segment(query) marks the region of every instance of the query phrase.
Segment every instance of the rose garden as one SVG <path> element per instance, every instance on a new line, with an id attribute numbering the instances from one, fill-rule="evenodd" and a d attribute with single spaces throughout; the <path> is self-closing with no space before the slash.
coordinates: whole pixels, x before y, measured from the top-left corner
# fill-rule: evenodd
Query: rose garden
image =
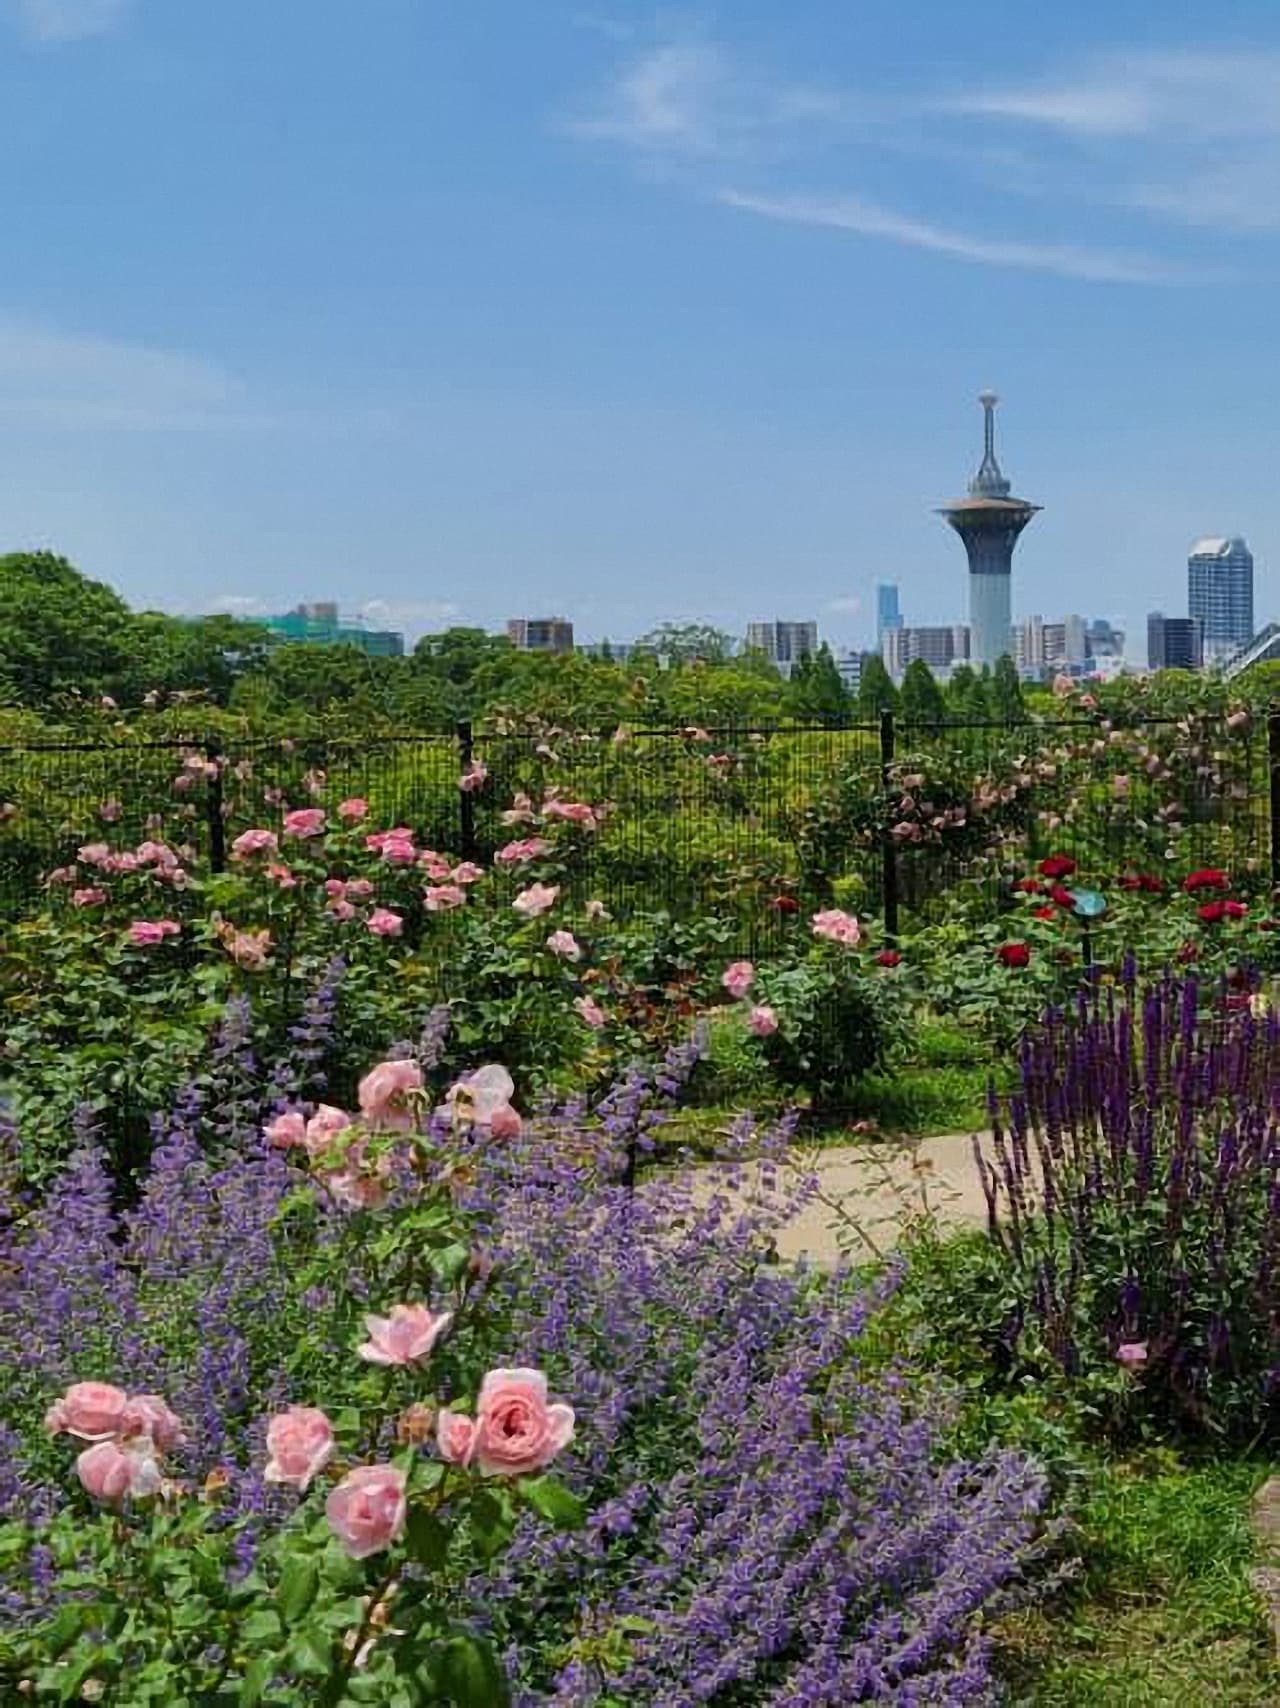
<path id="1" fill-rule="evenodd" d="M 1216 690 L 1142 704 L 1125 691 L 1046 702 L 1017 724 L 735 728 L 496 724 L 436 738 L 239 725 L 178 706 L 125 720 L 99 710 L 56 732 L 14 726 L 0 755 L 3 1055 L 0 1059 L 0 1691 L 4 1700 L 130 1704 L 703 1704 L 1272 1702 L 1278 1690 L 1248 1511 L 1280 1438 L 1280 943 L 1266 707 Z M 888 1233 L 843 1201 L 807 1263 L 780 1256 L 787 1227 L 825 1215 L 823 1159 L 835 1147 L 915 1181 Z M 960 1225 L 931 1187 L 916 1143 L 943 1136 L 980 1196 L 983 1225 Z"/>

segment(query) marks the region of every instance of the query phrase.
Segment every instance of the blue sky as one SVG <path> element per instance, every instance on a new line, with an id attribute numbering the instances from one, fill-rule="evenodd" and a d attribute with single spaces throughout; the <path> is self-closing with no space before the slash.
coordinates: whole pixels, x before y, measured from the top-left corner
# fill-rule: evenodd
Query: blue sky
<path id="1" fill-rule="evenodd" d="M 931 509 L 963 488 L 979 458 L 981 387 L 1002 393 L 1001 453 L 1016 491 L 1046 506 L 1019 546 L 1015 611 L 1106 613 L 1139 628 L 1148 608 L 1185 609 L 1185 550 L 1198 534 L 1244 533 L 1259 560 L 1259 619 L 1280 615 L 1280 353 L 1275 292 L 1280 234 L 1280 14 L 1268 0 L 1076 0 L 1072 6 L 999 8 L 940 0 L 743 0 L 695 9 L 547 0 L 0 0 L 1 192 L 6 241 L 0 293 L 0 543 L 53 546 L 142 605 L 271 609 L 322 596 L 409 630 L 558 610 L 585 635 L 624 638 L 662 618 L 814 617 L 837 644 L 865 638 L 876 579 L 899 579 L 908 621 L 964 616 L 963 551 Z"/>

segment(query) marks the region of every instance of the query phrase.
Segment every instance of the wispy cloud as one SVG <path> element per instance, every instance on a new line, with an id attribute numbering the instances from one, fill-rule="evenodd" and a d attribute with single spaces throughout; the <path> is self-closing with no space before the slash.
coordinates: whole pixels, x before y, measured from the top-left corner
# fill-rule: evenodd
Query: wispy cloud
<path id="1" fill-rule="evenodd" d="M 1059 244 L 1043 244 L 984 238 L 910 218 L 850 197 L 823 198 L 802 195 L 768 196 L 725 190 L 717 198 L 725 205 L 776 220 L 850 232 L 936 253 L 966 262 L 1028 270 L 1094 282 L 1122 284 L 1157 284 L 1199 281 L 1200 276 L 1151 258 Z"/>
<path id="2" fill-rule="evenodd" d="M 1153 53 L 1096 63 L 1076 75 L 1022 85 L 892 97 L 771 76 L 745 64 L 721 43 L 702 38 L 665 40 L 624 58 L 599 94 L 566 127 L 578 138 L 603 143 L 704 198 L 776 221 L 834 229 L 972 264 L 1022 270 L 1096 283 L 1135 286 L 1206 283 L 1235 275 L 1216 253 L 1205 266 L 1171 249 L 1169 221 L 1248 232 L 1280 228 L 1280 55 Z M 944 175 L 949 185 L 980 186 L 996 230 L 959 228 L 943 213 L 936 186 Z M 1140 210 L 1151 226 L 1148 244 L 1099 243 L 1096 214 L 1082 227 L 1082 207 Z M 865 193 L 868 183 L 882 184 L 887 173 L 907 186 L 889 195 Z M 902 176 L 903 162 L 930 162 L 930 171 Z M 1026 231 L 1033 202 L 1037 230 Z M 849 189 L 813 189 L 834 182 Z"/>
<path id="3" fill-rule="evenodd" d="M 863 600 L 856 595 L 834 598 L 827 602 L 826 609 L 833 614 L 852 616 L 858 615 L 863 610 Z"/>
<path id="4" fill-rule="evenodd" d="M 458 618 L 462 607 L 451 601 L 412 600 L 394 601 L 375 599 L 366 602 L 359 607 L 359 615 L 368 627 L 420 633 L 448 624 Z"/>
<path id="5" fill-rule="evenodd" d="M 24 31 L 33 40 L 48 43 L 65 43 L 108 33 L 122 23 L 136 0 L 17 0 L 17 17 Z"/>

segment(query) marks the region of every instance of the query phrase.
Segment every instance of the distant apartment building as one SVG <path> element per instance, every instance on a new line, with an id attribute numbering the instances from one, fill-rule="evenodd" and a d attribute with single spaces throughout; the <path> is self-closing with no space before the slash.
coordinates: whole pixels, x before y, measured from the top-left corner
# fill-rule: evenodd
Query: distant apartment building
<path id="1" fill-rule="evenodd" d="M 852 693 L 856 693 L 860 686 L 864 664 L 867 658 L 879 656 L 858 651 L 848 651 L 838 655 L 835 661 L 837 670 L 846 689 Z"/>
<path id="2" fill-rule="evenodd" d="M 300 604 L 291 611 L 278 616 L 252 619 L 283 640 L 304 644 L 349 646 L 375 657 L 401 657 L 404 653 L 404 637 L 398 632 L 366 629 L 360 622 L 343 622 L 339 616 L 339 607 L 335 601 L 318 601 Z"/>
<path id="3" fill-rule="evenodd" d="M 910 665 L 918 660 L 924 662 L 935 675 L 946 675 L 958 664 L 969 661 L 970 654 L 970 631 L 966 625 L 906 626 L 885 632 L 882 644 L 882 657 L 889 674 L 898 682 Z"/>
<path id="4" fill-rule="evenodd" d="M 777 665 L 793 665 L 803 656 L 816 654 L 818 647 L 818 626 L 816 622 L 775 620 L 770 622 L 750 622 L 747 628 L 746 645 L 749 650 L 758 650 Z"/>
<path id="5" fill-rule="evenodd" d="M 507 624 L 507 636 L 512 645 L 521 650 L 558 653 L 572 653 L 574 649 L 574 631 L 572 622 L 560 617 L 510 619 Z"/>
<path id="6" fill-rule="evenodd" d="M 1209 537 L 1195 543 L 1188 558 L 1188 616 L 1200 621 L 1205 661 L 1223 661 L 1247 645 L 1254 635 L 1254 606 L 1253 599 L 1254 559 L 1245 541 L 1239 537 Z"/>
<path id="7" fill-rule="evenodd" d="M 881 583 L 876 587 L 876 633 L 877 647 L 882 649 L 885 634 L 901 628 L 903 624 L 899 595 L 899 588 L 897 584 Z"/>
<path id="8" fill-rule="evenodd" d="M 1085 636 L 1087 657 L 1091 660 L 1122 659 L 1124 655 L 1126 637 L 1124 632 L 1117 629 L 1106 619 L 1096 618 L 1087 627 Z"/>
<path id="9" fill-rule="evenodd" d="M 1200 670 L 1205 660 L 1203 631 L 1199 617 L 1167 617 L 1157 612 L 1149 615 L 1147 624 L 1148 642 L 1148 667 L 1152 672 L 1167 669 Z"/>

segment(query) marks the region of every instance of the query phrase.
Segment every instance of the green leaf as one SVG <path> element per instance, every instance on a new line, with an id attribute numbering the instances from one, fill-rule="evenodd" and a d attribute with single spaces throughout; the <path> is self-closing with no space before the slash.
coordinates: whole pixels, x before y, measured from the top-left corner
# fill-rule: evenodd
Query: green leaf
<path id="1" fill-rule="evenodd" d="M 456 1708 L 508 1708 L 510 1697 L 507 1681 L 492 1647 L 484 1640 L 469 1634 L 459 1634 L 450 1640 L 440 1652 L 433 1671 L 439 1687 Z"/>
<path id="2" fill-rule="evenodd" d="M 435 1568 L 443 1564 L 449 1547 L 450 1534 L 447 1528 L 435 1514 L 421 1507 L 410 1509 L 407 1528 L 407 1545 L 410 1556 L 424 1566 Z"/>
<path id="3" fill-rule="evenodd" d="M 521 1496 L 527 1505 L 542 1517 L 562 1529 L 579 1529 L 586 1521 L 586 1507 L 582 1501 L 554 1477 L 544 1475 L 536 1478 L 523 1478 L 518 1485 Z"/>
<path id="4" fill-rule="evenodd" d="M 286 1559 L 281 1574 L 278 1592 L 278 1603 L 281 1617 L 285 1624 L 294 1625 L 307 1612 L 317 1593 L 319 1585 L 319 1572 L 316 1562 L 307 1556 L 295 1554 Z"/>
<path id="5" fill-rule="evenodd" d="M 282 1628 L 279 1616 L 271 1609 L 262 1609 L 249 1617 L 240 1628 L 239 1634 L 242 1641 L 250 1645 L 257 1645 L 264 1642 L 278 1640 L 282 1634 Z"/>
<path id="6" fill-rule="evenodd" d="M 275 1669 L 275 1661 L 267 1657 L 259 1657 L 250 1661 L 245 1668 L 238 1700 L 238 1708 L 255 1708 L 262 1701 Z"/>

